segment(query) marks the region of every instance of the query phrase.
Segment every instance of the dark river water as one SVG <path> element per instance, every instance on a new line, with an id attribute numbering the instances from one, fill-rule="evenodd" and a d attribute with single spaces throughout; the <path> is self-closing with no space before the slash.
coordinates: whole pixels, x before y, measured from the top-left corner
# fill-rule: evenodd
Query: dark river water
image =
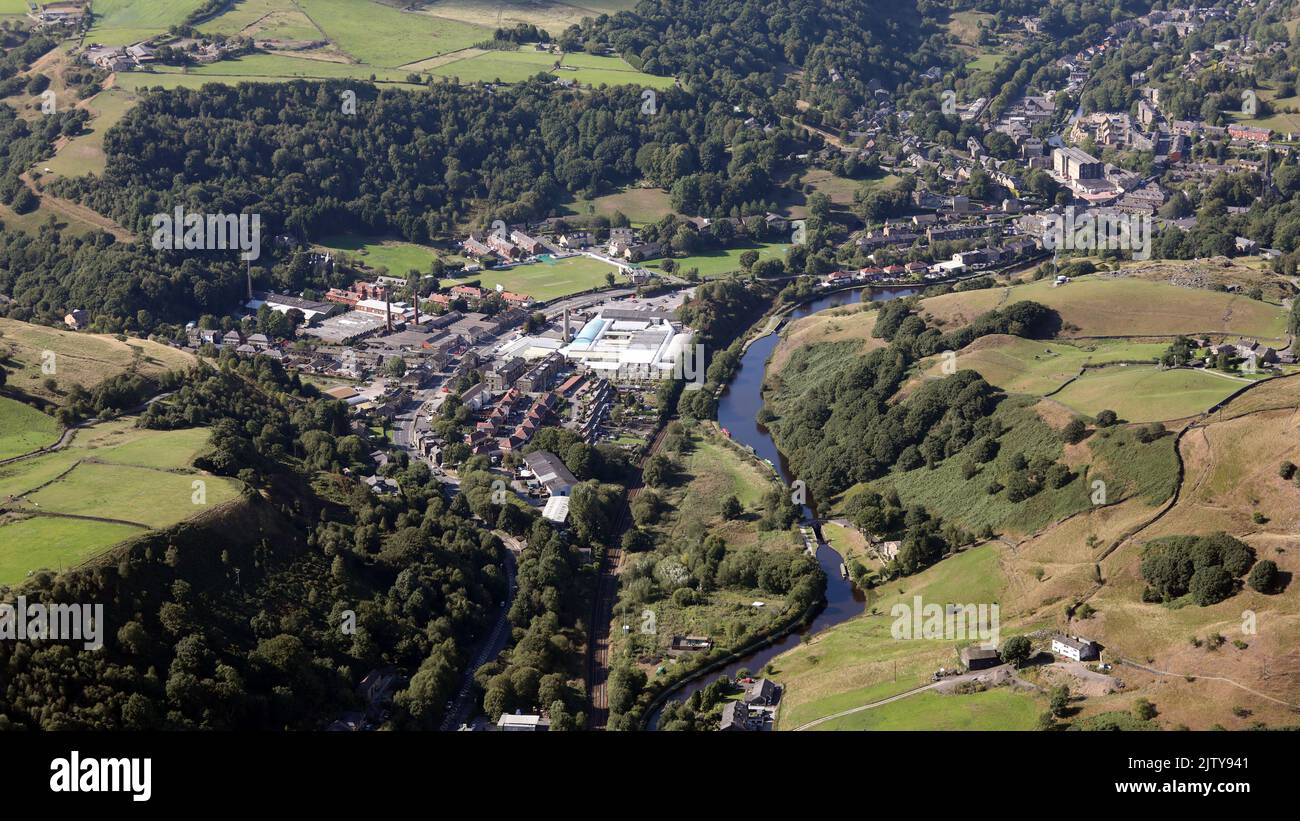
<path id="1" fill-rule="evenodd" d="M 768 460 L 777 467 L 783 482 L 789 487 L 794 478 L 784 457 L 778 450 L 767 429 L 756 420 L 763 403 L 761 393 L 766 363 L 779 341 L 779 334 L 773 333 L 752 343 L 742 358 L 740 367 L 719 401 L 718 422 L 735 441 L 751 447 L 761 459 Z M 862 613 L 866 602 L 865 595 L 850 581 L 840 576 L 840 556 L 823 542 L 818 532 L 817 559 L 827 578 L 826 605 L 810 625 L 726 666 L 701 677 L 674 692 L 671 701 L 682 701 L 722 675 L 733 676 L 742 668 L 757 673 L 776 656 L 798 645 L 804 635 L 811 635 Z M 792 313 L 789 321 L 828 309 L 864 301 L 885 301 L 915 293 L 913 289 L 856 288 L 821 297 L 798 308 Z M 657 710 L 650 718 L 648 726 L 654 730 L 660 716 Z M 815 512 L 809 507 L 804 507 L 803 514 L 805 521 L 811 521 Z"/>

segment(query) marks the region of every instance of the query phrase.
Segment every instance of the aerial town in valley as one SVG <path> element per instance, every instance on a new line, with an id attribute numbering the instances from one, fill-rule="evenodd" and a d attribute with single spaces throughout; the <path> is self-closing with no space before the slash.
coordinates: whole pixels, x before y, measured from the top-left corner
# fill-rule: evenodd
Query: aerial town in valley
<path id="1" fill-rule="evenodd" d="M 0 729 L 122 731 L 729 732 L 859 731 L 1265 730 L 1299 727 L 1300 543 L 1300 0 L 910 0 L 501 3 L 364 0 L 0 0 L 0 618 Z M 19 602 L 101 608 L 75 631 L 18 638 Z"/>

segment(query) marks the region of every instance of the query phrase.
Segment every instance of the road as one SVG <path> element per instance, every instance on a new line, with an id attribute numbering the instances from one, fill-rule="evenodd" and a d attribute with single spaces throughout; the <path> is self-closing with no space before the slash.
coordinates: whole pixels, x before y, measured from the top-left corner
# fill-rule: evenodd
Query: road
<path id="1" fill-rule="evenodd" d="M 497 657 L 507 646 L 510 636 L 508 614 L 517 591 L 516 578 L 517 553 L 523 549 L 519 542 L 503 532 L 494 531 L 506 545 L 504 560 L 507 576 L 507 595 L 498 612 L 496 620 L 491 631 L 480 644 L 472 660 L 463 673 L 461 685 L 440 728 L 444 731 L 456 730 L 471 719 L 476 711 L 477 701 L 475 694 L 474 673 L 482 666 Z"/>

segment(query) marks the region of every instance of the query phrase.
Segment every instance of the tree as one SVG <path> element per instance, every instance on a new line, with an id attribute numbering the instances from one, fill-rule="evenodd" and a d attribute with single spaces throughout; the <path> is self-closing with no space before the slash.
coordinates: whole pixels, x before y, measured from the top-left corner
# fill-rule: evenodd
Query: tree
<path id="1" fill-rule="evenodd" d="M 1153 703 L 1145 698 L 1138 698 L 1134 704 L 1133 712 L 1135 717 L 1141 721 L 1150 721 L 1157 715 L 1157 711 Z"/>
<path id="2" fill-rule="evenodd" d="M 1032 649 L 1030 640 L 1024 636 L 1013 636 L 1005 641 L 1001 651 L 1004 661 L 1012 663 L 1018 668 L 1029 659 Z"/>
<path id="3" fill-rule="evenodd" d="M 670 482 L 673 474 L 673 464 L 669 459 L 661 454 L 655 454 L 648 459 L 643 469 L 642 475 L 644 483 L 652 487 L 662 487 Z"/>
<path id="4" fill-rule="evenodd" d="M 1096 416 L 1096 426 L 1099 428 L 1107 428 L 1113 426 L 1118 423 L 1118 417 L 1115 411 L 1108 409 L 1104 409 Z"/>
<path id="5" fill-rule="evenodd" d="M 730 495 L 723 501 L 721 513 L 726 520 L 734 520 L 738 519 L 743 515 L 744 511 L 742 504 L 735 495 Z"/>
<path id="6" fill-rule="evenodd" d="M 1071 696 L 1069 688 L 1065 685 L 1058 685 L 1050 690 L 1049 703 L 1049 708 L 1053 716 L 1060 718 L 1068 715 Z"/>
<path id="7" fill-rule="evenodd" d="M 1234 588 L 1233 577 L 1221 566 L 1214 565 L 1198 569 L 1192 576 L 1189 585 L 1189 592 L 1197 604 L 1201 606 L 1207 606 L 1224 600 L 1232 594 Z"/>
<path id="8" fill-rule="evenodd" d="M 1276 563 L 1271 560 L 1264 559 L 1256 563 L 1247 577 L 1247 584 L 1253 589 L 1260 593 L 1269 594 L 1275 592 L 1278 581 L 1278 569 Z"/>
<path id="9" fill-rule="evenodd" d="M 1061 432 L 1061 436 L 1062 440 L 1069 444 L 1076 444 L 1083 440 L 1087 432 L 1087 426 L 1080 418 L 1074 418 L 1069 421 Z"/>

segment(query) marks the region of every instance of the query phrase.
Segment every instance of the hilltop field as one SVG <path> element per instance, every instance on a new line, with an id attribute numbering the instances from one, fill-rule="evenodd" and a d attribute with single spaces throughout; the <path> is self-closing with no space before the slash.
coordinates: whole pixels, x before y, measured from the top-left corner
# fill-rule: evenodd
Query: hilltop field
<path id="1" fill-rule="evenodd" d="M 0 465 L 0 584 L 15 584 L 37 569 L 61 570 L 81 562 L 126 539 L 169 526 L 212 509 L 239 496 L 240 484 L 232 479 L 214 476 L 192 468 L 194 460 L 207 446 L 210 432 L 201 428 L 157 432 L 134 427 L 134 416 L 79 429 L 67 448 Z"/>
<path id="2" fill-rule="evenodd" d="M 994 534 L 914 575 L 892 579 L 869 591 L 867 612 L 774 659 L 774 677 L 786 686 L 779 728 L 869 729 L 1034 728 L 1052 686 L 1071 687 L 1072 705 L 1056 726 L 1203 729 L 1294 725 L 1300 684 L 1278 673 L 1300 662 L 1284 638 L 1300 629 L 1300 597 L 1295 584 L 1298 485 L 1280 475 L 1284 461 L 1300 463 L 1300 375 L 1267 379 L 1155 365 L 1175 334 L 1206 335 L 1217 340 L 1258 339 L 1281 350 L 1288 344 L 1283 305 L 1237 293 L 1177 286 L 1158 278 L 1089 276 L 1057 288 L 1043 280 L 924 299 L 917 308 L 929 323 L 952 329 L 995 307 L 1030 298 L 1055 309 L 1063 319 L 1060 335 L 1048 341 L 989 335 L 956 353 L 957 368 L 974 370 L 1008 393 L 996 412 L 1001 431 L 996 456 L 967 477 L 960 453 L 928 468 L 892 473 L 870 485 L 975 533 L 989 527 Z M 1023 633 L 1042 651 L 1051 631 L 1068 631 L 1100 642 L 1109 673 L 1063 664 L 1033 665 L 1017 673 L 1017 683 L 965 694 L 942 687 L 845 714 L 929 683 L 935 669 L 955 666 L 962 640 L 894 640 L 889 609 L 918 595 L 938 604 L 998 603 L 1002 638 Z M 1151 539 L 1180 535 L 1204 536 L 1222 530 L 1279 567 L 1280 588 L 1266 595 L 1238 582 L 1225 601 L 1202 607 L 1184 598 L 1170 603 L 1144 601 L 1140 558 Z M 852 305 L 789 324 L 770 364 L 768 387 L 779 412 L 848 358 L 883 343 L 871 337 L 876 311 Z M 1015 504 L 985 488 L 1018 453 L 1066 464 L 1071 479 Z M 940 356 L 916 363 L 911 381 L 894 401 L 903 401 L 924 380 L 944 377 Z M 842 527 L 829 534 L 837 549 L 860 555 L 863 535 Z M 1060 432 L 1076 417 L 1087 425 L 1080 442 L 1064 442 Z M 1095 425 L 1101 409 L 1115 409 L 1123 421 L 1111 428 Z M 837 515 L 861 487 L 829 501 L 825 516 Z M 1134 717 L 1139 697 L 1157 705 L 1153 719 Z M 1142 431 L 1153 421 L 1163 422 L 1167 432 L 1151 437 Z M 811 346 L 813 353 L 791 360 L 785 348 Z M 1211 416 L 1204 411 L 1245 389 Z M 1098 478 L 1103 482 L 1103 499 L 1094 498 Z"/>

